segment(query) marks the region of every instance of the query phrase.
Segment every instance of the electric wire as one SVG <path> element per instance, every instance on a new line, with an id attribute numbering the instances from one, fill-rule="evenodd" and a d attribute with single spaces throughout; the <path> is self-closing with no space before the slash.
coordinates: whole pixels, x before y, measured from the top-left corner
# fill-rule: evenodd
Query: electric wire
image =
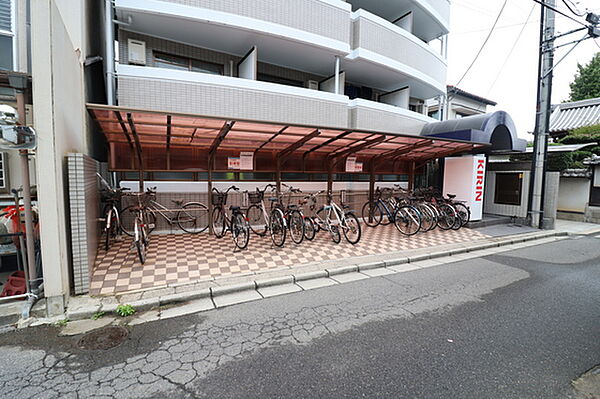
<path id="1" fill-rule="evenodd" d="M 505 0 L 487 36 L 475 57 L 460 79 L 458 81 L 455 86 L 459 86 L 460 84 L 466 76 L 478 59 L 489 40 L 492 35 L 497 24 L 504 10 L 508 0 Z"/>
<path id="2" fill-rule="evenodd" d="M 554 7 L 550 6 L 543 1 L 539 0 L 532 0 L 535 2 L 569 19 L 570 19 L 575 22 L 586 27 L 589 27 L 586 24 L 569 15 Z"/>
<path id="3" fill-rule="evenodd" d="M 563 2 L 570 11 L 575 15 L 579 17 L 583 17 L 586 15 L 583 13 L 573 10 L 577 8 L 573 2 L 569 0 L 562 0 Z"/>
<path id="4" fill-rule="evenodd" d="M 497 74 L 493 82 L 488 90 L 488 95 L 492 90 L 500 77 L 507 63 L 511 57 L 513 52 L 522 36 L 523 33 L 528 24 L 536 5 L 534 3 L 525 21 L 522 25 L 522 27 L 513 44 L 509 52 Z"/>

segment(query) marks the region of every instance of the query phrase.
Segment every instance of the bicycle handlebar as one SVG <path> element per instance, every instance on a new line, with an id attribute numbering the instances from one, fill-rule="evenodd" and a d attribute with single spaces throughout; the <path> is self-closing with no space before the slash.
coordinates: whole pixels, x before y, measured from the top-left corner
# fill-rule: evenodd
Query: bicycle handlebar
<path id="1" fill-rule="evenodd" d="M 212 188 L 212 192 L 213 191 L 217 193 L 227 193 L 231 190 L 238 191 L 240 191 L 240 188 L 236 187 L 237 186 L 232 185 L 223 192 L 224 191 L 221 191 L 215 187 Z"/>

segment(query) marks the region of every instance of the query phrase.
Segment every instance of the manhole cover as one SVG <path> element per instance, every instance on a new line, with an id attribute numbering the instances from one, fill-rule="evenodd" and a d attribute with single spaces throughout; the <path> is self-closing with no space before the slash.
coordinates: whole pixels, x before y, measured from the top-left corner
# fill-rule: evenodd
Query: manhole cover
<path id="1" fill-rule="evenodd" d="M 78 342 L 78 347 L 85 350 L 107 350 L 118 346 L 128 337 L 128 329 L 118 326 L 108 326 L 88 333 L 81 338 Z"/>

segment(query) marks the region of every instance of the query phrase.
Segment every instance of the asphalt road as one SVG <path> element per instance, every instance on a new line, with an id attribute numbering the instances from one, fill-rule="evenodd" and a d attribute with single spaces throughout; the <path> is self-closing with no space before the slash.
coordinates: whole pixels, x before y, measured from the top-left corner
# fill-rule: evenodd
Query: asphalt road
<path id="1" fill-rule="evenodd" d="M 582 237 L 427 269 L 375 278 L 243 304 L 199 314 L 132 327 L 128 341 L 109 351 L 83 351 L 76 348 L 77 337 L 58 337 L 56 327 L 28 329 L 0 336 L 0 397 L 37 398 L 148 398 L 360 398 L 573 398 L 571 381 L 600 362 L 600 238 Z"/>

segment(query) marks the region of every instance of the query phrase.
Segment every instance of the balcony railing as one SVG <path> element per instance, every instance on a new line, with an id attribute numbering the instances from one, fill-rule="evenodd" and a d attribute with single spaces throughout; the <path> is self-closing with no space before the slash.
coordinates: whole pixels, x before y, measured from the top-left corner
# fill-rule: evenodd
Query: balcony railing
<path id="1" fill-rule="evenodd" d="M 352 49 L 364 50 L 394 61 L 395 63 L 387 63 L 392 69 L 396 63 L 406 67 L 402 72 L 415 76 L 425 75 L 423 80 L 427 83 L 443 88 L 445 84 L 447 65 L 443 57 L 430 46 L 405 30 L 373 14 L 361 9 L 353 13 L 353 21 L 354 25 L 352 43 Z"/>
<path id="2" fill-rule="evenodd" d="M 205 0 L 160 0 L 160 2 L 176 4 L 217 11 L 273 23 L 343 42 L 347 42 L 350 32 L 349 16 L 351 11 L 350 5 L 343 0 L 289 0 L 283 1 L 263 0 L 241 1 Z M 143 0 L 146 2 L 155 0 Z"/>
<path id="3" fill-rule="evenodd" d="M 350 114 L 350 128 L 388 132 L 419 135 L 423 126 L 427 123 L 436 121 L 425 115 L 392 105 L 361 99 L 354 99 L 349 102 Z"/>
<path id="4" fill-rule="evenodd" d="M 236 119 L 243 119 L 338 128 L 346 128 L 348 123 L 348 97 L 327 92 L 246 79 L 184 71 L 127 65 L 118 65 L 117 71 L 118 81 L 118 95 L 119 105 L 140 108 Z"/>

